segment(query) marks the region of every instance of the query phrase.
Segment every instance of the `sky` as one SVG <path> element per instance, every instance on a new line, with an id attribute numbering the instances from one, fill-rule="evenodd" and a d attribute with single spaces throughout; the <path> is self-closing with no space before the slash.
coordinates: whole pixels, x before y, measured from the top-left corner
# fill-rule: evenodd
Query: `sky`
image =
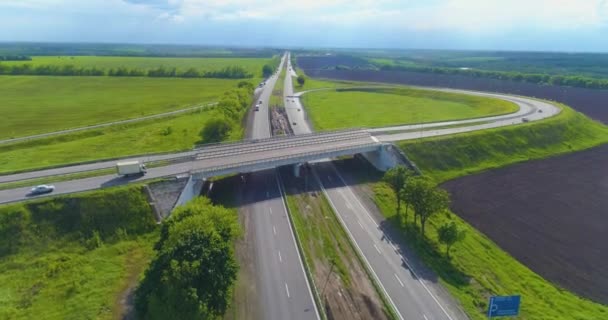
<path id="1" fill-rule="evenodd" d="M 271 47 L 392 48 L 563 51 L 572 52 L 608 52 L 608 0 L 355 0 L 104 0 L 0 0 L 0 41 L 146 43 Z"/>

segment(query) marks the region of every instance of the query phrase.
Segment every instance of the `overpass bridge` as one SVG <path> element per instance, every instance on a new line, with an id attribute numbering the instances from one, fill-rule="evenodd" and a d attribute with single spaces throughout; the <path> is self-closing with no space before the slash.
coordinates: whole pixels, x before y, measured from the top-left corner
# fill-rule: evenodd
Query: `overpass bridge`
<path id="1" fill-rule="evenodd" d="M 377 168 L 384 171 L 395 165 L 397 160 L 388 152 L 392 145 L 381 142 L 370 134 L 367 130 L 358 129 L 319 133 L 294 136 L 286 136 L 240 142 L 211 145 L 199 149 L 192 163 L 191 175 L 198 180 L 229 174 L 253 172 L 288 165 L 295 165 L 297 170 L 299 164 L 312 161 L 348 155 L 363 154 Z"/>

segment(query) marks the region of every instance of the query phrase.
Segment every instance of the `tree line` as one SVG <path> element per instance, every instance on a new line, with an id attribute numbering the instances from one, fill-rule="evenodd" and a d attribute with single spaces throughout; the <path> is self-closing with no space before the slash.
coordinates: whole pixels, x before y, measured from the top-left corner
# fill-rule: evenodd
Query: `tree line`
<path id="1" fill-rule="evenodd" d="M 390 71 L 407 71 L 442 74 L 455 75 L 461 75 L 482 78 L 487 78 L 503 80 L 507 80 L 537 84 L 542 84 L 566 86 L 586 88 L 597 89 L 608 89 L 608 79 L 600 79 L 582 76 L 568 75 L 555 75 L 531 73 L 500 71 L 496 71 L 473 69 L 467 69 L 440 67 L 406 66 L 400 65 L 393 65 L 383 64 L 379 66 L 379 70 Z"/>
<path id="2" fill-rule="evenodd" d="M 31 57 L 23 55 L 0 55 L 0 61 L 31 61 L 32 59 Z"/>
<path id="3" fill-rule="evenodd" d="M 383 177 L 383 181 L 388 184 L 394 192 L 396 201 L 396 213 L 400 226 L 406 225 L 410 224 L 408 215 L 409 211 L 413 211 L 413 221 L 411 224 L 416 229 L 419 221 L 420 227 L 419 232 L 423 239 L 425 235 L 425 228 L 429 218 L 439 213 L 447 211 L 450 203 L 449 193 L 443 189 L 439 188 L 433 180 L 427 176 L 417 175 L 411 170 L 403 166 L 398 166 L 387 171 Z M 457 227 L 454 221 L 441 226 L 437 229 L 438 241 L 446 245 L 446 256 L 449 258 L 451 247 L 457 242 L 464 238 L 465 233 Z M 405 204 L 405 211 L 402 210 L 402 204 Z"/>
<path id="4" fill-rule="evenodd" d="M 145 70 L 141 69 L 122 67 L 105 70 L 94 67 L 90 68 L 71 65 L 40 65 L 34 66 L 30 64 L 14 65 L 0 64 L 0 74 L 5 75 L 33 75 L 56 76 L 102 76 L 125 77 L 167 77 L 190 78 L 209 78 L 232 79 L 239 79 L 252 78 L 254 75 L 241 66 L 229 66 L 218 70 L 202 71 L 192 68 L 185 70 L 179 70 L 176 68 L 169 68 L 162 66 L 155 68 Z"/>
<path id="5" fill-rule="evenodd" d="M 238 126 L 247 109 L 252 103 L 252 97 L 254 89 L 252 83 L 245 81 L 241 81 L 236 88 L 226 92 L 220 99 L 218 103 L 214 108 L 217 110 L 219 115 L 208 120 L 200 132 L 201 139 L 201 143 L 215 143 L 223 141 L 227 139 L 232 129 Z"/>

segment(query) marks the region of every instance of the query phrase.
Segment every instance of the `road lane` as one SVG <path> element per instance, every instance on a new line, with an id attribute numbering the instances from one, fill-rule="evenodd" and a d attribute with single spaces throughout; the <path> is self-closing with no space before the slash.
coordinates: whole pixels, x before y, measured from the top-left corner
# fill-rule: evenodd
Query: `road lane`
<path id="1" fill-rule="evenodd" d="M 253 230 L 248 231 L 254 233 L 255 245 L 255 256 L 256 270 L 261 270 L 256 279 L 261 297 L 263 318 L 271 320 L 296 319 L 319 319 L 319 315 L 310 290 L 294 238 L 275 169 L 250 174 L 246 179 L 244 191 L 245 206 L 242 213 L 251 215 Z M 269 116 L 269 101 L 280 71 L 267 80 L 258 100 L 262 102 L 258 111 L 254 111 L 252 128 L 247 138 L 258 139 L 270 138 L 271 134 Z M 283 56 L 279 69 L 283 67 L 287 56 Z"/>

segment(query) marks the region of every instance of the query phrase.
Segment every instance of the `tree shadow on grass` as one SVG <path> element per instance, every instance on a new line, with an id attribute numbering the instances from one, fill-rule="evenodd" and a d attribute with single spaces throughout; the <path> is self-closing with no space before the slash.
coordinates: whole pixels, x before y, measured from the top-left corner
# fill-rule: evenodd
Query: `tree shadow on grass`
<path id="1" fill-rule="evenodd" d="M 379 228 L 389 237 L 399 254 L 408 261 L 402 261 L 402 267 L 409 270 L 413 278 L 420 278 L 434 282 L 437 282 L 437 275 L 444 281 L 457 288 L 461 288 L 470 284 L 470 276 L 455 266 L 451 260 L 447 258 L 440 248 L 421 235 L 417 226 L 409 222 L 405 225 L 400 225 L 398 217 L 394 216 L 381 222 Z"/>

